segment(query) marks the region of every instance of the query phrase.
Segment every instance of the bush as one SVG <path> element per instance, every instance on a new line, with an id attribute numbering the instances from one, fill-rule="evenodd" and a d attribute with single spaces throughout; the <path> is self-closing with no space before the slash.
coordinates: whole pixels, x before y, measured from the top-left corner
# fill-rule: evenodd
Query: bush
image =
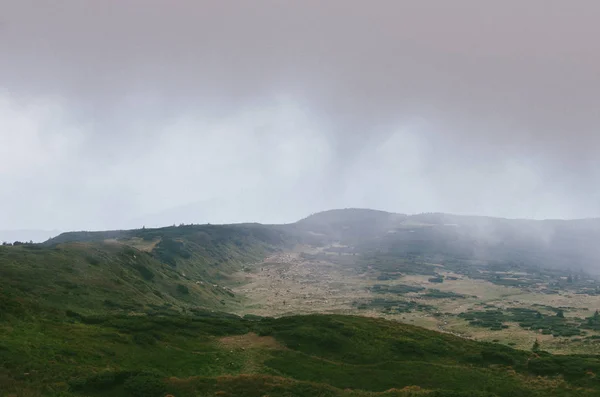
<path id="1" fill-rule="evenodd" d="M 145 280 L 150 281 L 155 277 L 154 273 L 151 271 L 146 267 L 142 265 L 137 265 L 133 267 L 140 273 L 140 274 Z"/>
<path id="2" fill-rule="evenodd" d="M 100 261 L 96 258 L 92 256 L 87 256 L 86 259 L 89 264 L 96 266 L 100 264 Z"/>
<path id="3" fill-rule="evenodd" d="M 458 298 L 463 299 L 467 297 L 464 295 L 448 291 L 441 291 L 437 289 L 430 289 L 428 292 L 422 295 L 424 298 L 441 299 L 454 299 Z"/>
<path id="4" fill-rule="evenodd" d="M 125 390 L 131 395 L 135 397 L 162 397 L 166 391 L 166 386 L 159 375 L 153 374 L 143 373 L 131 377 L 126 380 L 124 384 Z"/>
<path id="5" fill-rule="evenodd" d="M 182 242 L 168 238 L 163 238 L 153 251 L 153 253 L 157 258 L 163 262 L 172 266 L 176 266 L 177 262 L 177 257 L 181 257 L 187 259 L 191 258 L 191 253 L 187 250 Z"/>
<path id="6" fill-rule="evenodd" d="M 508 354 L 504 352 L 489 350 L 483 350 L 481 353 L 482 359 L 483 357 L 484 362 L 488 363 L 506 365 L 511 366 L 515 364 L 515 359 Z"/>
<path id="7" fill-rule="evenodd" d="M 182 284 L 178 284 L 177 289 L 178 292 L 182 294 L 189 294 L 189 290 L 186 286 Z"/>
<path id="8" fill-rule="evenodd" d="M 143 345 L 151 345 L 155 344 L 156 340 L 154 336 L 146 333 L 138 333 L 133 335 L 133 340 L 136 344 Z"/>
<path id="9" fill-rule="evenodd" d="M 97 374 L 94 374 L 86 378 L 80 378 L 72 379 L 69 383 L 71 389 L 77 391 L 102 391 L 110 389 L 124 382 L 128 377 L 133 376 L 131 372 L 122 371 L 122 372 L 105 371 Z"/>
<path id="10" fill-rule="evenodd" d="M 372 292 L 384 294 L 385 293 L 404 294 L 414 292 L 419 292 L 425 290 L 425 288 L 421 287 L 414 286 L 401 284 L 391 285 L 387 285 L 377 284 L 370 288 Z"/>
<path id="11" fill-rule="evenodd" d="M 71 318 L 80 319 L 82 318 L 81 314 L 78 313 L 74 311 L 70 310 L 66 310 L 65 312 L 66 316 Z"/>
<path id="12" fill-rule="evenodd" d="M 91 378 L 86 382 L 89 387 L 99 390 L 111 387 L 116 381 L 115 373 L 111 372 L 105 372 L 99 374 L 96 376 Z"/>

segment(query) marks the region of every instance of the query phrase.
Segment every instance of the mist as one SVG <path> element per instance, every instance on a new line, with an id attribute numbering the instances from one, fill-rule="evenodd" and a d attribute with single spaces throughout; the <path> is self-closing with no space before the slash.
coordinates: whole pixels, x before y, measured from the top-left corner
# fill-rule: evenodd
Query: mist
<path id="1" fill-rule="evenodd" d="M 287 2 L 262 0 L 249 4 L 209 1 L 74 1 L 48 2 L 0 0 L 0 205 L 0 229 L 88 230 L 168 225 L 174 223 L 293 222 L 309 214 L 329 208 L 363 207 L 403 213 L 440 212 L 534 219 L 599 217 L 600 213 L 598 162 L 600 115 L 600 61 L 594 40 L 600 33 L 596 19 L 600 5 L 593 1 L 507 1 L 500 3 L 460 0 L 445 4 L 432 1 L 376 1 Z"/>

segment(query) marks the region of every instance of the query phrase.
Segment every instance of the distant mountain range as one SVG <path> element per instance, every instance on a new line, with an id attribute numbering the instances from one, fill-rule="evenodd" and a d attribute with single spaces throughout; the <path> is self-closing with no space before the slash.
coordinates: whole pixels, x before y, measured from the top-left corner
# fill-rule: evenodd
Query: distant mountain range
<path id="1" fill-rule="evenodd" d="M 479 216 L 466 216 L 438 213 L 427 213 L 410 215 L 367 209 L 337 209 L 313 214 L 293 224 L 275 225 L 246 224 L 257 230 L 281 232 L 286 243 L 299 243 L 319 245 L 337 243 L 351 247 L 357 252 L 388 251 L 395 254 L 425 256 L 434 260 L 489 261 L 506 261 L 533 266 L 563 268 L 600 272 L 600 219 L 560 220 L 537 220 L 509 219 Z M 70 232 L 49 240 L 48 244 L 73 241 L 126 237 L 136 235 L 136 231 L 114 231 L 110 232 Z M 195 227 L 189 227 L 189 233 L 195 233 Z M 243 225 L 228 225 L 230 229 Z"/>

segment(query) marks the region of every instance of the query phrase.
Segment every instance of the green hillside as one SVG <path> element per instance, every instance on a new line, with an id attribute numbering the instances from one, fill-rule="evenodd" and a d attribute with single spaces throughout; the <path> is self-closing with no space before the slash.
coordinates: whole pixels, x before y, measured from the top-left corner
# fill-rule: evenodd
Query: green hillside
<path id="1" fill-rule="evenodd" d="M 256 226 L 214 226 L 206 225 L 137 230 L 120 232 L 70 233 L 62 235 L 43 244 L 0 246 L 0 302 L 10 301 L 17 306 L 10 309 L 27 311 L 32 307 L 44 308 L 44 313 L 71 311 L 86 313 L 102 311 L 116 312 L 157 311 L 178 311 L 200 308 L 224 309 L 240 301 L 227 287 L 229 274 L 242 269 L 243 264 L 260 261 L 269 253 L 282 247 L 284 243 L 279 232 Z M 9 310 L 0 311 L 0 316 Z"/>
<path id="2" fill-rule="evenodd" d="M 0 396 L 141 396 L 408 396 L 455 397 L 596 396 L 600 395 L 600 357 L 589 355 L 552 355 L 543 351 L 544 341 L 532 351 L 516 350 L 500 344 L 479 342 L 392 321 L 363 317 L 335 315 L 292 316 L 277 318 L 250 316 L 240 317 L 226 312 L 242 312 L 244 296 L 232 291 L 241 271 L 258 272 L 255 265 L 274 253 L 285 254 L 298 243 L 320 245 L 343 239 L 357 243 L 335 254 L 319 253 L 341 261 L 355 258 L 360 264 L 376 251 L 379 261 L 368 260 L 372 270 L 380 271 L 386 263 L 397 266 L 405 248 L 398 241 L 409 241 L 411 255 L 438 254 L 447 248 L 458 249 L 462 240 L 450 245 L 436 217 L 414 219 L 381 212 L 358 211 L 347 219 L 345 211 L 313 216 L 293 225 L 196 225 L 123 231 L 65 233 L 43 244 L 21 244 L 0 246 Z M 397 239 L 401 229 L 416 230 L 420 227 L 429 230 L 413 240 Z"/>
<path id="3" fill-rule="evenodd" d="M 279 319 L 246 319 L 219 313 L 197 312 L 193 315 L 130 316 L 114 315 L 66 317 L 62 319 L 38 319 L 34 322 L 13 318 L 0 322 L 1 339 L 0 346 L 0 385 L 5 395 L 92 396 L 255 396 L 422 396 L 596 396 L 600 391 L 600 382 L 595 375 L 600 369 L 600 361 L 597 357 L 555 356 L 541 352 L 524 352 L 493 344 L 476 342 L 389 321 L 347 316 L 323 316 L 287 317 Z"/>

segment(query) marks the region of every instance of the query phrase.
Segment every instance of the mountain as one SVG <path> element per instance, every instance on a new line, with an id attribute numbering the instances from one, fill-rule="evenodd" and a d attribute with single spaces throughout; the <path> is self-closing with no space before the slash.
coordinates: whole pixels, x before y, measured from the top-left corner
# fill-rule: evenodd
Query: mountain
<path id="1" fill-rule="evenodd" d="M 235 306 L 240 300 L 227 287 L 229 276 L 242 268 L 243 264 L 260 261 L 269 253 L 284 246 L 280 231 L 257 225 L 217 226 L 206 225 L 196 226 L 188 226 L 120 231 L 64 233 L 42 244 L 30 244 L 0 247 L 0 299 L 16 302 L 27 312 L 29 307 L 37 307 L 51 313 L 56 310 L 67 310 L 83 313 L 103 311 L 168 310 L 177 311 L 201 308 L 208 309 L 222 309 L 229 305 Z"/>
<path id="2" fill-rule="evenodd" d="M 396 255 L 415 255 L 437 260 L 474 260 L 484 262 L 509 262 L 532 267 L 557 268 L 600 273 L 600 219 L 562 220 L 527 220 L 431 213 L 409 215 L 366 209 L 338 209 L 313 214 L 293 224 L 281 225 L 246 224 L 213 226 L 209 225 L 191 225 L 174 228 L 144 229 L 98 232 L 75 232 L 65 233 L 46 241 L 45 245 L 69 242 L 96 242 L 108 240 L 161 239 L 166 232 L 167 238 L 181 238 L 190 240 L 184 244 L 202 244 L 207 232 L 221 234 L 221 240 L 230 232 L 233 239 L 247 239 L 248 233 L 255 235 L 260 234 L 259 240 L 272 246 L 299 243 L 320 246 L 336 243 L 349 246 L 357 253 L 376 252 L 390 252 Z"/>
<path id="3" fill-rule="evenodd" d="M 109 240 L 130 241 L 137 239 L 158 241 L 166 236 L 166 241 L 158 245 L 158 250 L 172 239 L 183 239 L 189 250 L 204 249 L 199 246 L 209 241 L 214 250 L 214 242 L 230 238 L 236 241 L 247 241 L 250 237 L 275 247 L 298 243 L 320 246 L 336 243 L 348 246 L 357 253 L 380 252 L 389 252 L 399 256 L 406 255 L 419 256 L 437 261 L 452 260 L 490 262 L 508 262 L 533 267 L 569 269 L 575 271 L 600 273 L 600 219 L 562 220 L 527 220 L 431 213 L 409 215 L 366 209 L 337 209 L 314 214 L 293 224 L 281 225 L 244 224 L 215 226 L 207 225 L 191 225 L 176 227 L 98 232 L 72 232 L 62 234 L 45 242 L 46 246 L 66 242 L 97 242 Z"/>
<path id="4" fill-rule="evenodd" d="M 355 247 L 360 253 L 374 250 L 433 257 L 438 260 L 451 259 L 488 261 L 507 261 L 535 266 L 600 272 L 600 219 L 562 220 L 532 220 L 510 219 L 476 216 L 465 216 L 437 213 L 409 215 L 362 209 L 345 209 L 328 211 L 312 215 L 289 227 L 293 231 L 322 237 L 323 242 L 336 242 Z"/>
<path id="5" fill-rule="evenodd" d="M 591 349 L 597 341 L 600 321 L 591 311 L 578 320 L 568 307 L 502 308 L 481 303 L 479 309 L 458 314 L 436 311 L 432 299 L 440 299 L 453 309 L 470 297 L 453 292 L 395 283 L 393 277 L 414 276 L 428 283 L 445 282 L 438 274 L 447 262 L 473 266 L 480 275 L 496 263 L 520 263 L 524 266 L 593 267 L 600 222 L 596 220 L 536 221 L 434 214 L 408 215 L 362 209 L 344 209 L 317 213 L 290 225 L 237 224 L 233 225 L 184 225 L 165 228 L 63 233 L 42 243 L 0 246 L 0 395 L 69 397 L 82 396 L 150 397 L 179 396 L 400 396 L 404 397 L 599 396 L 600 357 L 595 355 L 554 355 L 543 350 L 555 338 L 562 344 L 579 342 Z M 358 300 L 353 289 L 348 306 L 381 307 L 382 313 L 417 311 L 417 316 L 444 319 L 496 329 L 516 319 L 541 339 L 527 339 L 534 350 L 518 350 L 504 344 L 471 340 L 385 319 L 335 314 L 292 315 L 274 318 L 246 314 L 245 281 L 260 274 L 267 280 L 261 305 L 274 300 L 281 305 L 278 284 L 294 275 L 288 272 L 292 265 L 307 275 L 301 284 L 292 278 L 288 285 L 302 290 L 326 278 L 325 299 L 331 299 L 344 274 L 344 266 L 353 266 L 359 276 L 372 272 L 372 278 L 365 278 L 369 300 Z M 562 300 L 580 292 L 593 299 L 596 292 L 579 291 L 587 279 L 562 280 L 562 273 L 546 282 L 538 271 L 535 282 L 552 284 Z M 495 278 L 491 272 L 487 279 L 497 283 L 524 282 L 516 278 Z M 307 260 L 294 263 L 299 247 L 308 248 Z M 459 286 L 470 280 L 467 271 L 454 278 Z M 325 273 L 332 265 L 339 265 L 340 273 Z M 281 261 L 271 272 L 268 261 Z"/>

